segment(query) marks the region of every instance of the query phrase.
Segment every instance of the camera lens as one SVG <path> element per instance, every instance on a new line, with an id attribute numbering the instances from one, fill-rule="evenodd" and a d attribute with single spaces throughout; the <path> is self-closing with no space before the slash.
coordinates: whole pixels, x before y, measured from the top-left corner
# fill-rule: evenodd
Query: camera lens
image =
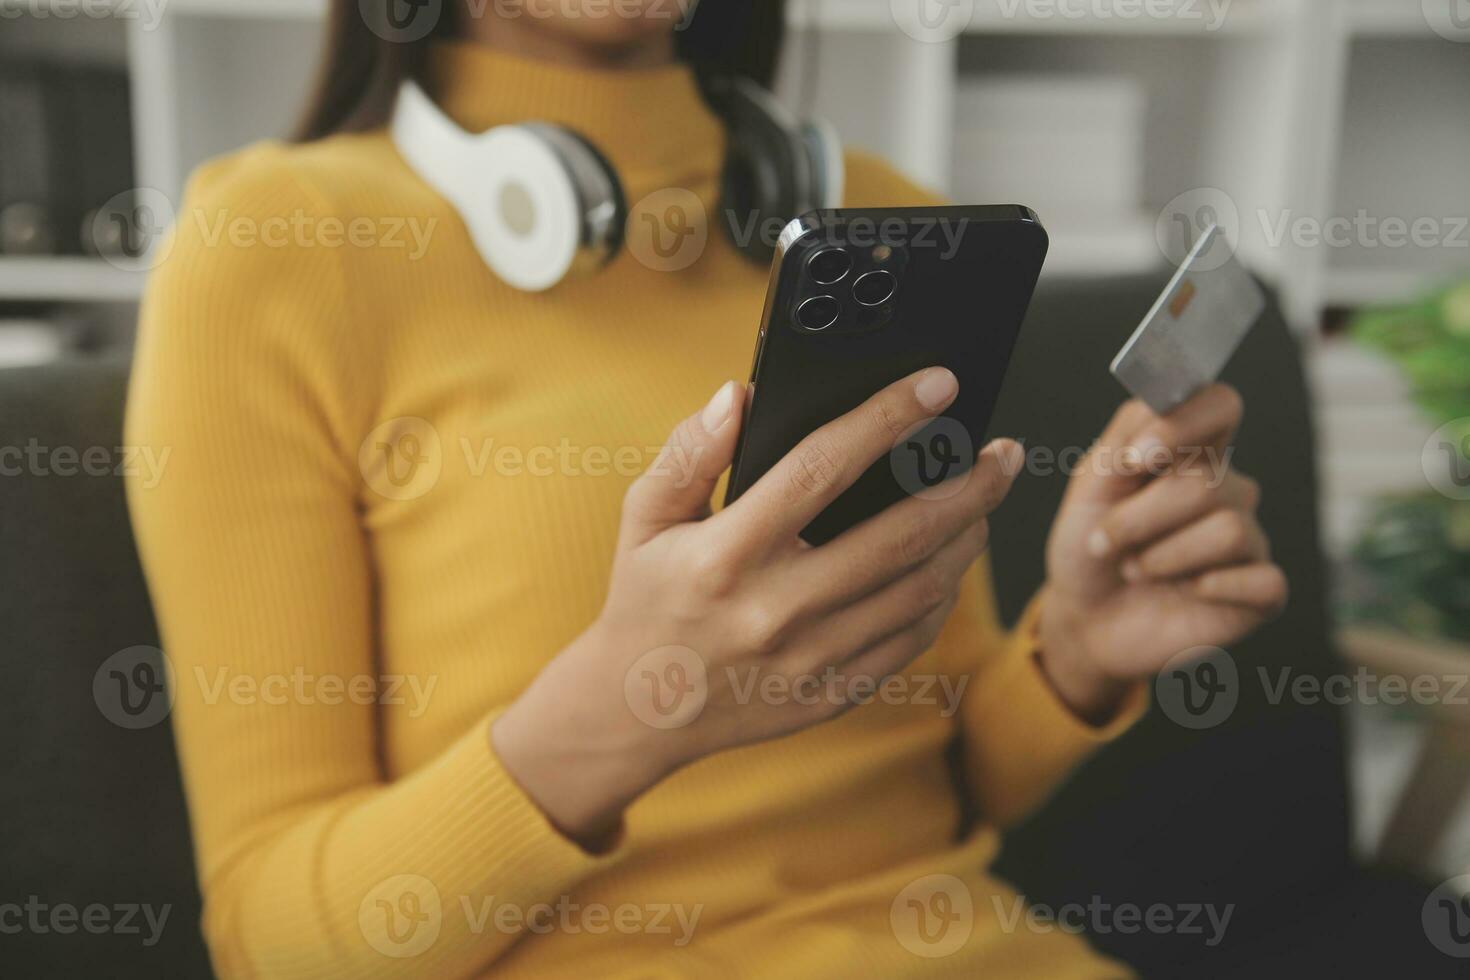
<path id="1" fill-rule="evenodd" d="M 797 308 L 797 321 L 802 328 L 811 332 L 819 332 L 831 326 L 838 318 L 841 308 L 839 301 L 830 295 L 823 295 L 807 299 Z"/>
<path id="2" fill-rule="evenodd" d="M 880 306 L 889 300 L 896 292 L 897 280 L 891 273 L 885 270 L 875 270 L 860 276 L 853 285 L 853 294 L 856 301 L 863 306 L 870 307 Z"/>
<path id="3" fill-rule="evenodd" d="M 817 252 L 808 260 L 807 267 L 810 276 L 819 284 L 830 285 L 841 281 L 850 271 L 852 264 L 851 255 L 841 248 L 829 248 Z"/>

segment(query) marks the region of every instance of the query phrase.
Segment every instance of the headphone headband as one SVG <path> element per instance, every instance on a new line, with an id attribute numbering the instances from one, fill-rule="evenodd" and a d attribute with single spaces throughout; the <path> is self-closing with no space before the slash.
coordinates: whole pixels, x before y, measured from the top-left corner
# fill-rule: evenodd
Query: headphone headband
<path id="1" fill-rule="evenodd" d="M 434 103 L 416 82 L 409 80 L 401 84 L 389 129 L 393 142 L 409 167 L 460 214 L 483 260 L 504 282 L 527 291 L 547 290 L 571 274 L 593 270 L 609 262 L 621 246 L 628 210 L 619 178 L 607 159 L 585 138 L 565 127 L 543 122 L 498 126 L 479 134 L 465 132 Z M 771 216 L 783 221 L 807 211 L 838 206 L 842 187 L 842 153 L 834 131 L 822 122 L 800 125 L 769 93 L 745 79 L 733 79 L 711 93 L 726 123 L 729 149 L 722 177 L 722 210 L 755 216 L 757 229 Z M 769 261 L 772 248 L 757 236 L 746 242 L 736 242 L 735 229 L 725 222 L 731 242 L 756 261 Z"/>

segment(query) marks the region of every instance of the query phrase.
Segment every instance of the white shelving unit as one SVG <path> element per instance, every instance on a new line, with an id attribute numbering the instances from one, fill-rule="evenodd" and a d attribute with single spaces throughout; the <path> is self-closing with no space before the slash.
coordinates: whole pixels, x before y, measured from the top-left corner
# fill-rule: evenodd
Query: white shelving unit
<path id="1" fill-rule="evenodd" d="M 1069 209 L 1042 213 L 1055 241 L 1048 275 L 1114 275 L 1166 261 L 1155 232 L 1218 190 L 1235 206 L 1241 250 L 1251 265 L 1278 286 L 1291 317 L 1304 330 L 1318 323 L 1324 307 L 1396 300 L 1470 264 L 1470 250 L 1333 248 L 1277 238 L 1276 229 L 1367 212 L 1380 220 L 1470 215 L 1470 125 L 1455 126 L 1452 107 L 1470 87 L 1470 48 L 1434 33 L 1418 0 L 1235 0 L 1217 24 L 1205 3 L 1179 0 L 1168 17 L 1138 14 L 1142 5 L 1058 0 L 791 0 L 791 55 L 807 50 L 803 35 L 817 31 L 814 109 L 832 119 L 850 144 L 875 148 L 923 184 L 948 192 L 956 185 L 955 132 L 965 132 L 960 88 L 1001 75 L 1055 79 L 1128 78 L 1147 98 L 1136 207 L 1099 216 Z M 120 60 L 130 66 L 139 182 L 177 200 L 188 172 L 204 159 L 287 128 L 303 95 L 320 37 L 325 0 L 170 0 L 162 5 L 88 0 L 111 17 L 77 16 L 76 0 L 1 0 L 0 58 L 14 48 Z M 0 298 L 113 299 L 137 294 L 137 276 L 119 275 L 101 263 L 41 265 L 0 258 Z M 904 31 L 895 12 L 920 1 L 969 14 L 954 36 Z M 1078 191 L 1097 178 L 1086 158 L 1075 160 Z M 788 64 L 780 88 L 794 96 L 800 69 Z"/>
<path id="2" fill-rule="evenodd" d="M 0 299 L 43 301 L 60 299 L 78 302 L 128 302 L 136 299 L 141 291 L 143 278 L 140 274 L 117 268 L 97 259 L 70 256 L 54 257 L 13 256 L 0 258 Z"/>

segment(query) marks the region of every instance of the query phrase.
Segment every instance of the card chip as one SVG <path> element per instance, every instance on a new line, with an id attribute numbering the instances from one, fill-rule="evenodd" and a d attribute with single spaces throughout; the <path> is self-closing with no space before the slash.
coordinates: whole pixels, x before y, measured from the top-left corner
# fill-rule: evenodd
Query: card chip
<path id="1" fill-rule="evenodd" d="M 1171 301 L 1169 308 L 1171 315 L 1176 319 L 1180 318 L 1187 310 L 1197 294 L 1197 290 L 1192 280 L 1186 279 L 1181 284 L 1179 289 Z"/>

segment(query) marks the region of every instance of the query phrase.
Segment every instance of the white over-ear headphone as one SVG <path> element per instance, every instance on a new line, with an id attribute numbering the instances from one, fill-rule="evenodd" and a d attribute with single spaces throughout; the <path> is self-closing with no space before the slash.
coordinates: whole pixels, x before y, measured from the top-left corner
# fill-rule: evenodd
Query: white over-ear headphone
<path id="1" fill-rule="evenodd" d="M 451 120 L 415 82 L 406 81 L 399 90 L 390 133 L 401 156 L 419 177 L 457 209 L 485 263 L 507 284 L 528 291 L 546 290 L 569 276 L 598 269 L 616 256 L 623 239 L 628 207 L 619 178 L 606 158 L 587 140 L 564 126 L 541 122 L 498 126 L 481 133 L 468 133 Z M 721 180 L 721 210 L 756 220 L 748 228 L 780 227 L 789 219 L 810 210 L 840 206 L 844 180 L 842 148 L 833 128 L 819 120 L 798 125 L 770 94 L 747 80 L 737 79 L 711 88 L 711 100 L 726 123 L 728 149 Z M 769 261 L 772 245 L 754 234 L 744 241 L 734 240 L 735 220 L 723 221 L 732 242 L 754 260 Z"/>

